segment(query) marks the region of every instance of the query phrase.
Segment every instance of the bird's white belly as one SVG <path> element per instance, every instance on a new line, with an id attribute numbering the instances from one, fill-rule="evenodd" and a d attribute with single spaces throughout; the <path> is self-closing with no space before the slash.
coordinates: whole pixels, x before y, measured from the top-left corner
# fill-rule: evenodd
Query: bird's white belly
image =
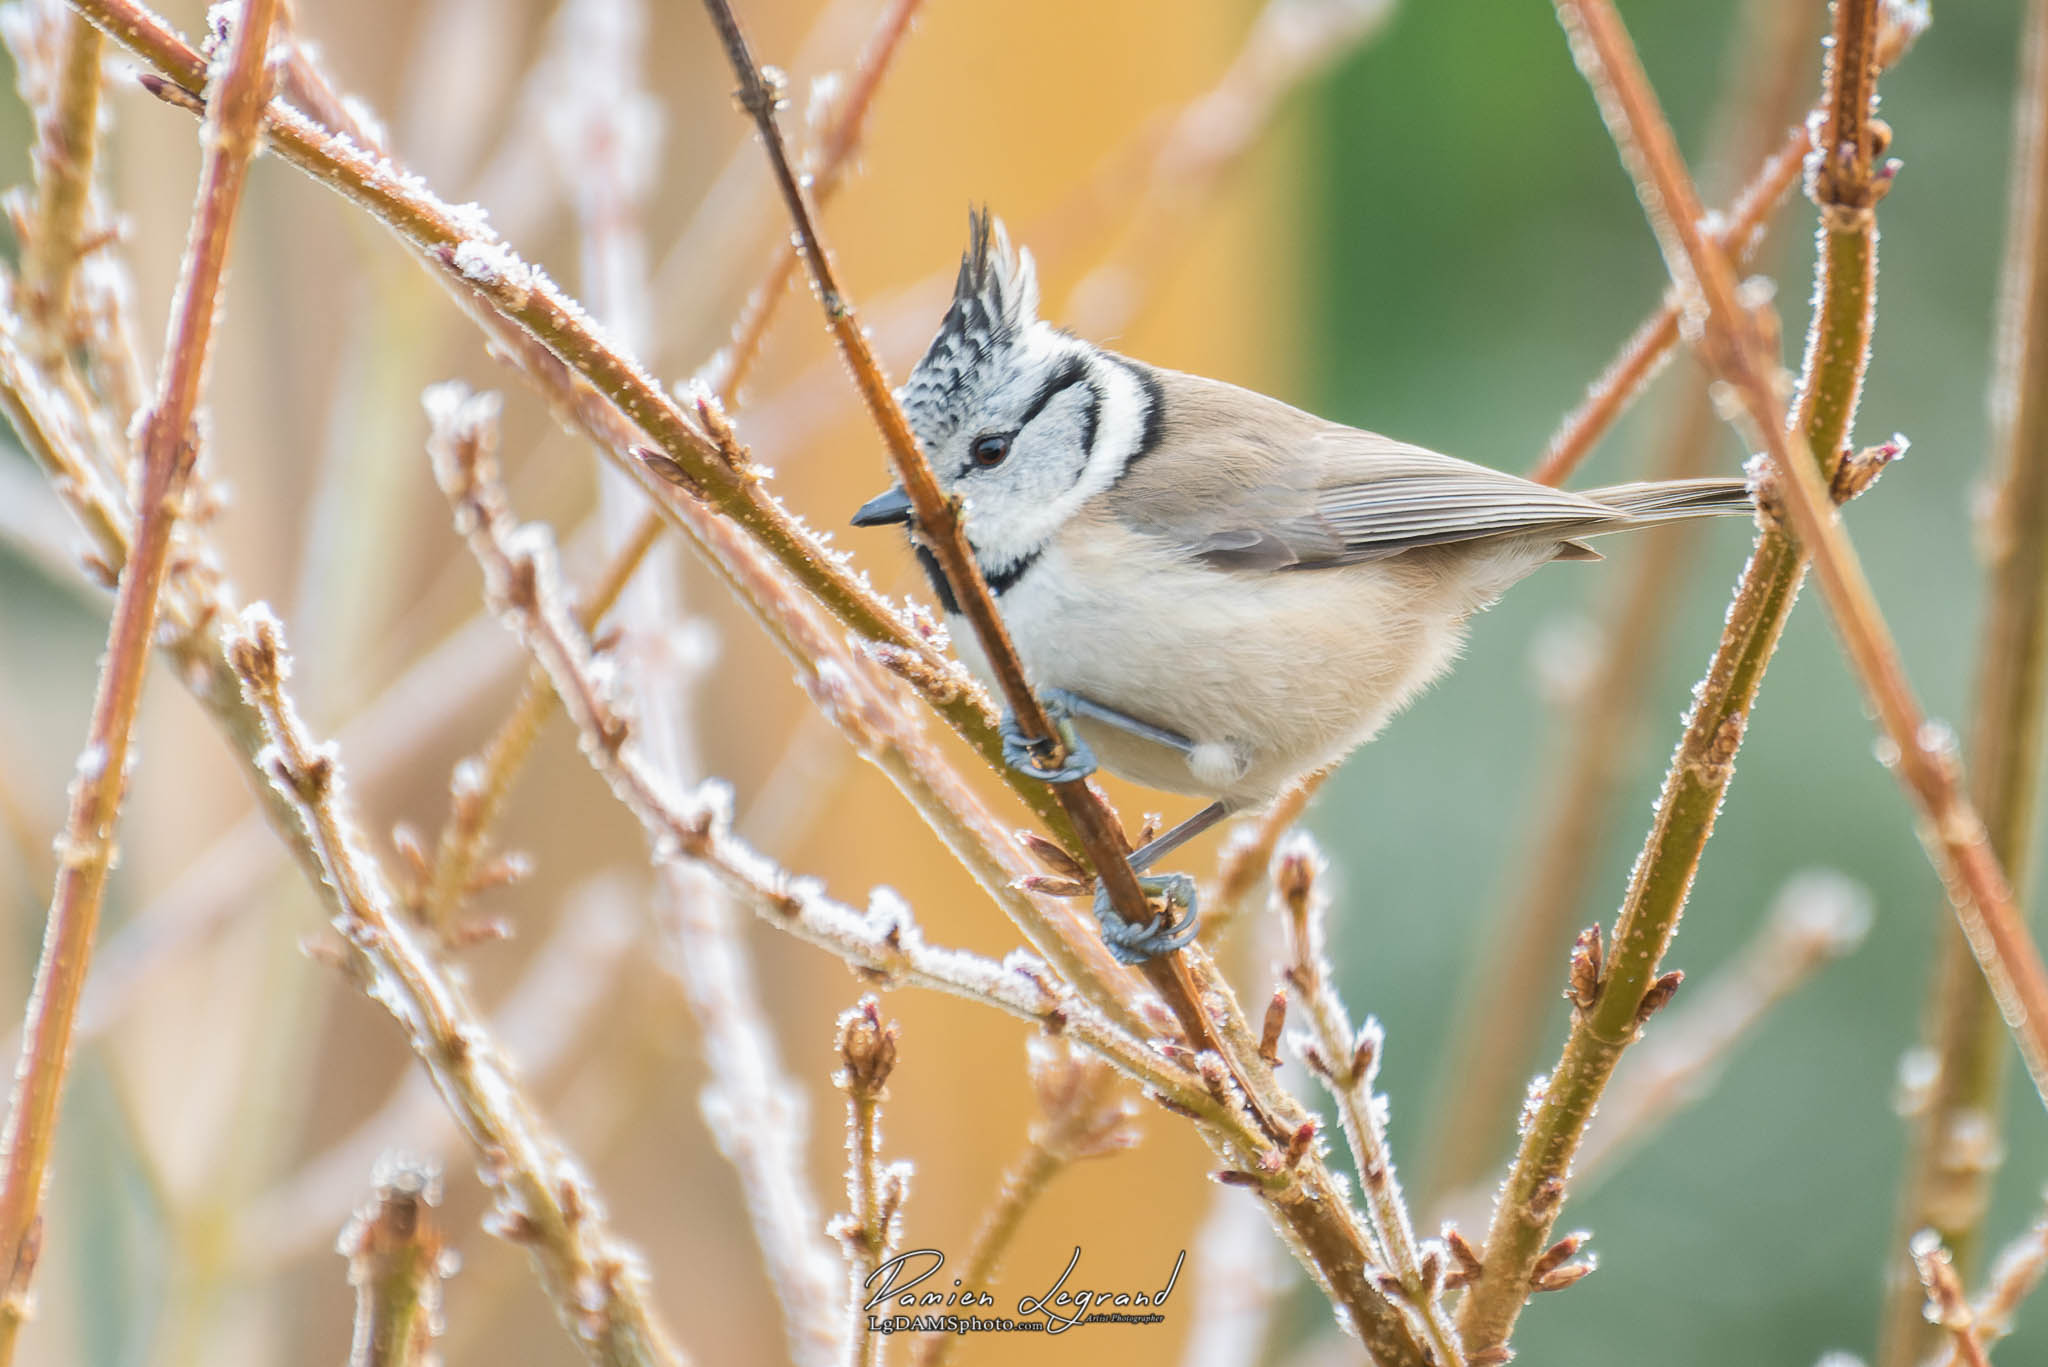
<path id="1" fill-rule="evenodd" d="M 1300 572 L 1225 571 L 1145 554 L 1142 568 L 1130 564 L 1131 542 L 1117 546 L 1056 546 L 1002 598 L 1003 613 L 1027 671 L 1040 689 L 1058 687 L 1187 736 L 1199 747 L 1194 762 L 1171 749 L 1086 720 L 1081 731 L 1110 771 L 1149 787 L 1218 797 L 1235 810 L 1264 803 L 1301 773 L 1334 762 L 1366 739 L 1455 658 L 1466 617 L 1549 556 L 1549 548 L 1509 546 L 1477 556 L 1416 557 Z M 969 664 L 986 677 L 986 665 L 963 622 L 954 623 L 955 638 Z"/>

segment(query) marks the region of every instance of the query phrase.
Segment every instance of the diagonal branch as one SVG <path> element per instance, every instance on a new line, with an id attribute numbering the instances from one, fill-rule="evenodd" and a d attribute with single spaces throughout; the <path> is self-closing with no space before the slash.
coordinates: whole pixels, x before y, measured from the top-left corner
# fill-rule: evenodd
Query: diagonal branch
<path id="1" fill-rule="evenodd" d="M 2044 662 L 2048 662 L 2048 0 L 2032 0 L 2024 45 L 2022 83 L 2016 102 L 2008 228 L 1992 402 L 1992 490 L 1979 530 L 1989 596 L 1979 646 L 1970 735 L 1971 791 L 2022 902 L 2030 884 L 2043 755 Z M 1999 1044 L 1999 1003 L 1984 986 L 1967 939 L 1946 933 L 1927 1011 L 1937 1068 L 1914 1124 L 1895 1247 L 1923 1228 L 1933 1228 L 1966 1277 L 1977 1261 L 1999 1157 L 2005 1055 Z M 1925 1359 L 1935 1340 L 1907 1259 L 1894 1252 L 1880 1337 L 1879 1367 L 1899 1367 Z"/>
<path id="2" fill-rule="evenodd" d="M 5 1171 L 0 1181 L 0 1363 L 10 1360 L 27 1301 L 41 1235 L 41 1203 L 78 1003 L 88 969 L 131 755 L 131 740 L 182 500 L 198 451 L 194 418 L 200 399 L 229 245 L 267 91 L 267 46 L 278 0 L 248 0 L 239 12 L 222 61 L 212 109 L 202 126 L 203 162 L 190 236 L 173 305 L 157 399 L 140 427 L 142 470 L 139 517 L 133 545 L 122 572 L 85 747 L 80 757 L 43 946 L 27 1013 L 21 1057 L 4 1133 Z"/>
<path id="3" fill-rule="evenodd" d="M 875 355 L 850 301 L 839 286 L 808 203 L 784 147 L 775 118 L 778 93 L 761 75 L 728 0 L 705 0 L 740 84 L 737 100 L 754 121 L 796 231 L 796 237 L 829 326 L 881 434 L 894 468 L 913 506 L 920 540 L 934 553 L 997 678 L 1000 693 L 1026 737 L 1050 740 L 1057 749 L 1056 733 L 1028 679 L 967 538 L 959 503 L 943 494 Z M 1128 860 L 1129 844 L 1108 805 L 1084 778 L 1050 785 L 1117 911 L 1129 925 L 1144 925 L 1155 916 Z M 1139 969 L 1174 1010 L 1190 1042 L 1203 1049 L 1215 1046 L 1215 1032 L 1197 1004 L 1199 994 L 1190 972 L 1176 953 L 1146 961 Z"/>

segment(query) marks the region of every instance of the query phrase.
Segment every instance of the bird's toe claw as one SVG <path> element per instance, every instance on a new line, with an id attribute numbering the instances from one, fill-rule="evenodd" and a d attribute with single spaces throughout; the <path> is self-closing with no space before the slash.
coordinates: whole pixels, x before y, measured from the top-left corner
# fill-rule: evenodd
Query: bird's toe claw
<path id="1" fill-rule="evenodd" d="M 1049 783 L 1063 783 L 1084 779 L 1097 771 L 1098 764 L 1092 749 L 1078 735 L 1073 724 L 1073 695 L 1064 689 L 1050 689 L 1041 695 L 1041 702 L 1056 731 L 1059 747 L 1064 753 L 1064 761 L 1055 767 L 1047 762 L 1048 743 L 1042 739 L 1026 739 L 1012 711 L 1006 710 L 1001 718 L 1000 729 L 1004 759 L 1010 767 L 1030 777 Z"/>
<path id="2" fill-rule="evenodd" d="M 1104 887 L 1098 886 L 1094 907 L 1106 943 L 1116 960 L 1133 965 L 1181 949 L 1195 938 L 1199 923 L 1195 881 L 1187 874 L 1166 874 L 1139 877 L 1139 886 L 1149 896 L 1164 896 L 1164 912 L 1139 925 L 1126 920 L 1115 910 Z"/>

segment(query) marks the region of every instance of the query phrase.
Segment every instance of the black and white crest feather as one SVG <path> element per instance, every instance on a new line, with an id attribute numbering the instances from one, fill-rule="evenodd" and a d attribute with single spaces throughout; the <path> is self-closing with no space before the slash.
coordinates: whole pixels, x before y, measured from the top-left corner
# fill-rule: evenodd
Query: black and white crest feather
<path id="1" fill-rule="evenodd" d="M 1034 264 L 1027 250 L 1013 249 L 1003 225 L 987 209 L 970 210 L 970 239 L 957 276 L 953 300 L 929 349 L 898 392 L 905 408 L 926 419 L 932 430 L 919 433 L 929 443 L 950 436 L 959 419 L 960 404 L 974 377 L 997 351 L 1015 345 L 1037 318 L 1039 296 Z"/>

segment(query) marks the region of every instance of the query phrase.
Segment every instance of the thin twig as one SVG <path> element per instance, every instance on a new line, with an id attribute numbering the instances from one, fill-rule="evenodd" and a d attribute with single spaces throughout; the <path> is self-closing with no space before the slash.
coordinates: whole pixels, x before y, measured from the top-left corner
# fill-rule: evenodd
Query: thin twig
<path id="1" fill-rule="evenodd" d="M 1955 1357 L 1966 1367 L 1991 1367 L 1984 1344 L 1977 1334 L 1974 1317 L 1949 1253 L 1933 1230 L 1924 1230 L 1913 1236 L 1909 1251 L 1922 1283 L 1924 1302 L 1931 1320 L 1953 1338 Z"/>
<path id="2" fill-rule="evenodd" d="M 1622 1053 L 1675 987 L 1677 979 L 1658 975 L 1729 781 L 1749 712 L 1802 577 L 1803 556 L 1775 519 L 1768 519 L 1738 586 L 1721 638 L 1664 781 L 1653 824 L 1604 955 L 1597 931 L 1587 932 L 1574 956 L 1574 1017 L 1559 1064 L 1535 1089 L 1538 1100 L 1494 1209 L 1482 1269 L 1460 1307 L 1459 1326 L 1469 1352 L 1479 1357 L 1505 1346 L 1562 1206 L 1565 1183 L 1586 1125 Z M 1558 10 L 1573 49 L 1637 184 L 1687 308 L 1698 309 L 1702 270 L 1714 289 L 1709 320 L 1719 329 L 1755 329 L 1751 314 L 1736 310 L 1732 268 L 1703 239 L 1699 204 L 1619 22 L 1607 4 L 1559 1 Z M 1843 235 L 1861 244 L 1861 263 L 1823 251 L 1814 336 L 1829 342 L 1808 350 L 1798 436 L 1809 451 L 1832 455 L 1846 444 L 1853 401 L 1867 357 L 1875 244 L 1874 224 L 1867 213 Z M 1701 354 L 1718 373 L 1732 349 L 1711 329 Z M 1846 62 L 1869 64 L 1876 34 L 1866 26 Z M 1850 139 L 1867 176 L 1875 149 L 1861 136 Z M 1774 448 L 1786 445 L 1781 415 L 1765 426 Z M 1871 0 L 1845 0 L 1845 7 L 1874 5 Z"/>
<path id="3" fill-rule="evenodd" d="M 1374 1090 L 1385 1037 L 1378 1022 L 1370 1017 L 1354 1032 L 1347 1011 L 1331 983 L 1326 951 L 1328 896 L 1322 885 L 1327 866 L 1312 839 L 1297 833 L 1277 850 L 1272 873 L 1273 910 L 1288 926 L 1287 984 L 1309 1024 L 1293 1041 L 1295 1052 L 1335 1099 L 1391 1286 L 1387 1286 L 1417 1323 L 1435 1361 L 1443 1367 L 1461 1367 L 1466 1359 L 1442 1302 L 1443 1256 L 1421 1252 L 1395 1168 L 1386 1131 L 1386 1102 Z"/>
<path id="4" fill-rule="evenodd" d="M 1057 734 L 1029 682 L 968 541 L 959 508 L 943 493 L 873 352 L 850 301 L 837 282 L 810 207 L 782 141 L 775 115 L 780 93 L 764 79 L 727 0 L 705 0 L 740 86 L 737 101 L 752 119 L 765 148 L 828 325 L 883 438 L 890 460 L 914 507 L 920 539 L 934 553 L 996 676 L 999 691 L 1027 739 L 1034 737 L 1058 750 Z M 1079 834 L 1090 863 L 1119 912 L 1132 925 L 1142 925 L 1155 917 L 1128 863 L 1128 844 L 1112 813 L 1084 779 L 1051 785 Z M 1146 972 L 1175 1008 L 1192 1043 L 1206 1044 L 1210 1032 L 1170 965 Z"/>
<path id="5" fill-rule="evenodd" d="M 2048 1214 L 2040 1215 L 2029 1229 L 2009 1243 L 1994 1259 L 1985 1289 L 1971 1308 L 1975 1336 L 1986 1348 L 2012 1332 L 2015 1310 L 2048 1274 Z M 1946 1367 L 1964 1367 L 1963 1345 L 1956 1343 Z"/>
<path id="6" fill-rule="evenodd" d="M 447 916 L 479 859 L 554 701 L 545 675 L 535 667 L 510 711 L 466 773 L 471 777 L 437 840 L 430 891 L 422 914 L 433 924 Z M 922 0 L 892 0 L 864 47 L 844 99 L 835 104 L 814 159 L 812 194 L 821 207 L 838 190 L 857 152 L 875 96 Z M 798 264 L 794 248 L 784 241 L 761 283 L 751 292 L 729 344 L 699 374 L 728 415 L 739 409 L 743 380 L 787 291 L 788 277 Z M 593 631 L 646 561 L 667 526 L 659 509 L 643 513 L 600 571 L 580 613 L 585 631 Z M 343 105 L 322 83 L 323 104 Z"/>
<path id="7" fill-rule="evenodd" d="M 296 809 L 324 864 L 329 905 L 367 995 L 391 1013 L 471 1143 L 494 1204 L 486 1225 L 496 1234 L 526 1248 L 565 1328 L 593 1367 L 653 1367 L 686 1361 L 652 1312 L 639 1259 L 611 1231 L 598 1195 L 526 1099 L 477 1011 L 408 925 L 379 867 L 355 837 L 335 747 L 313 743 L 284 688 L 290 667 L 280 628 L 263 604 L 244 611 L 227 650 L 249 701 L 259 709 L 271 737 L 269 780 Z"/>
<path id="8" fill-rule="evenodd" d="M 897 1061 L 897 1024 L 883 1021 L 877 999 L 868 995 L 838 1018 L 837 1050 L 843 1066 L 834 1074 L 834 1083 L 846 1093 L 849 1211 L 833 1219 L 830 1230 L 845 1250 L 847 1268 L 846 1337 L 851 1349 L 850 1361 L 864 1367 L 878 1367 L 885 1335 L 868 1331 L 865 1325 L 872 1280 L 900 1239 L 902 1208 L 908 1193 L 910 1170 L 908 1163 L 884 1163 L 880 1154 L 880 1104 L 887 1095 L 886 1083 Z"/>
<path id="9" fill-rule="evenodd" d="M 97 154 L 104 38 L 95 27 L 74 14 L 66 21 L 61 74 L 53 106 L 39 112 L 36 164 L 38 197 L 33 229 L 23 246 L 22 273 L 24 311 L 42 340 L 46 365 L 61 357 L 71 319 L 72 285 L 78 267 Z"/>
<path id="10" fill-rule="evenodd" d="M 1743 307 L 1729 263 L 1704 241 L 1697 221 L 1698 199 L 1609 0 L 1584 5 L 1582 34 L 1615 74 L 1615 108 L 1641 141 L 1645 175 L 1638 179 L 1669 207 L 1667 259 L 1674 271 L 1690 270 L 1706 310 L 1703 356 L 1734 388 L 1777 477 L 1776 487 L 1800 543 L 1811 557 L 1841 642 L 1894 756 L 1889 767 L 1920 811 L 1920 840 L 1950 889 L 1952 906 L 1995 993 L 2007 1000 L 2006 1019 L 2044 1102 L 2048 1105 L 2048 977 L 1981 820 L 1965 793 L 1950 733 L 1927 723 L 1846 533 L 1832 509 L 1849 454 L 1840 444 L 1813 440 L 1806 428 L 1848 427 L 1860 390 L 1874 297 L 1875 253 L 1874 209 L 1897 168 L 1877 163 L 1890 131 L 1870 115 L 1879 20 L 1878 0 L 1840 0 L 1830 52 L 1831 113 L 1820 129 L 1809 184 L 1822 213 L 1825 280 L 1847 279 L 1860 304 L 1856 317 L 1824 308 L 1817 314 L 1797 414 L 1805 421 L 1788 429 L 1757 314 Z"/>
<path id="11" fill-rule="evenodd" d="M 200 400 L 228 249 L 267 91 L 267 43 L 278 0 L 246 0 L 229 39 L 209 115 L 202 126 L 203 161 L 187 251 L 174 301 L 157 399 L 140 432 L 142 475 L 137 531 L 121 577 L 87 737 L 74 783 L 43 949 L 27 1011 L 22 1050 L 1 1147 L 6 1155 L 0 1202 L 0 1364 L 11 1360 L 18 1330 L 29 1309 L 29 1289 L 41 1240 L 41 1204 L 78 1004 L 90 959 L 130 757 L 130 744 L 185 485 L 198 454 L 193 420 Z"/>
<path id="12" fill-rule="evenodd" d="M 1105 1063 L 1073 1047 L 1069 1042 L 1041 1034 L 1027 1039 L 1030 1075 L 1039 1110 L 1024 1148 L 1006 1167 L 998 1182 L 996 1195 L 981 1218 L 957 1278 L 964 1288 L 983 1292 L 993 1285 L 1010 1245 L 1029 1211 L 1056 1177 L 1073 1163 L 1123 1152 L 1139 1143 L 1135 1106 L 1125 1091 L 1123 1079 Z M 963 1336 L 934 1329 L 919 1336 L 912 1351 L 916 1367 L 943 1367 Z"/>
<path id="13" fill-rule="evenodd" d="M 812 202 L 822 209 L 838 189 L 861 141 L 870 108 L 894 57 L 924 0 L 890 0 L 861 54 L 843 94 L 832 106 L 831 123 L 817 143 L 805 171 Z M 736 409 L 741 393 L 759 355 L 776 311 L 801 263 L 796 245 L 783 238 L 763 279 L 749 295 L 727 343 L 698 376 L 728 410 Z"/>
<path id="14" fill-rule="evenodd" d="M 1566 416 L 1527 477 L 1542 484 L 1559 485 L 1566 481 L 1674 353 L 1679 341 L 1683 301 L 1677 290 L 1668 288 L 1661 304 L 1623 342 L 1617 353 L 1588 388 L 1586 399 Z M 1741 194 L 1712 240 L 1746 263 L 1759 244 L 1771 214 L 1797 180 L 1811 141 L 1805 128 L 1795 124 Z"/>
<path id="15" fill-rule="evenodd" d="M 2042 768 L 2044 659 L 2048 659 L 2048 0 L 2030 4 L 2016 107 L 2008 224 L 1992 403 L 1994 471 L 1979 530 L 1988 588 L 1970 733 L 1971 793 L 2022 906 L 2033 881 L 2033 844 Z M 1946 931 L 1928 1009 L 1936 1071 L 1912 1126 L 1911 1149 L 1902 1185 L 1899 1238 L 1932 1227 L 1967 1278 L 1977 1259 L 1999 1159 L 2004 1063 L 1998 1003 L 1982 982 L 1968 941 L 1957 931 Z M 1924 1360 L 1933 1342 L 1906 1264 L 1894 1262 L 1881 1327 L 1878 1367 L 1903 1367 Z"/>
<path id="16" fill-rule="evenodd" d="M 491 405 L 477 402 L 448 411 L 445 401 L 436 418 L 436 470 L 456 507 L 456 517 L 485 574 L 486 589 L 548 674 L 592 764 L 640 821 L 660 862 L 693 859 L 711 871 L 739 901 L 767 921 L 882 976 L 949 991 L 1036 1021 L 1054 1020 L 1176 1104 L 1210 1117 L 1220 1112 L 1198 1083 L 1073 995 L 1072 991 L 1016 966 L 1018 971 L 969 956 L 927 949 L 897 918 L 908 915 L 891 899 L 879 899 L 871 916 L 831 902 L 808 880 L 792 879 L 735 838 L 729 828 L 729 797 L 720 785 L 706 784 L 690 795 L 676 795 L 641 758 L 630 725 L 614 701 L 587 639 L 565 606 L 554 557 L 542 528 L 513 526 L 483 443 Z M 883 746 L 887 703 L 855 690 L 855 660 L 827 657 L 817 700 L 858 726 L 870 751 Z"/>
<path id="17" fill-rule="evenodd" d="M 433 1212 L 440 1202 L 441 1182 L 438 1166 L 400 1159 L 379 1166 L 375 1197 L 355 1214 L 342 1231 L 336 1248 L 349 1261 L 349 1279 L 357 1294 L 350 1367 L 429 1367 L 438 1360 L 433 1346 L 440 1333 L 441 1288 L 445 1239 Z"/>

